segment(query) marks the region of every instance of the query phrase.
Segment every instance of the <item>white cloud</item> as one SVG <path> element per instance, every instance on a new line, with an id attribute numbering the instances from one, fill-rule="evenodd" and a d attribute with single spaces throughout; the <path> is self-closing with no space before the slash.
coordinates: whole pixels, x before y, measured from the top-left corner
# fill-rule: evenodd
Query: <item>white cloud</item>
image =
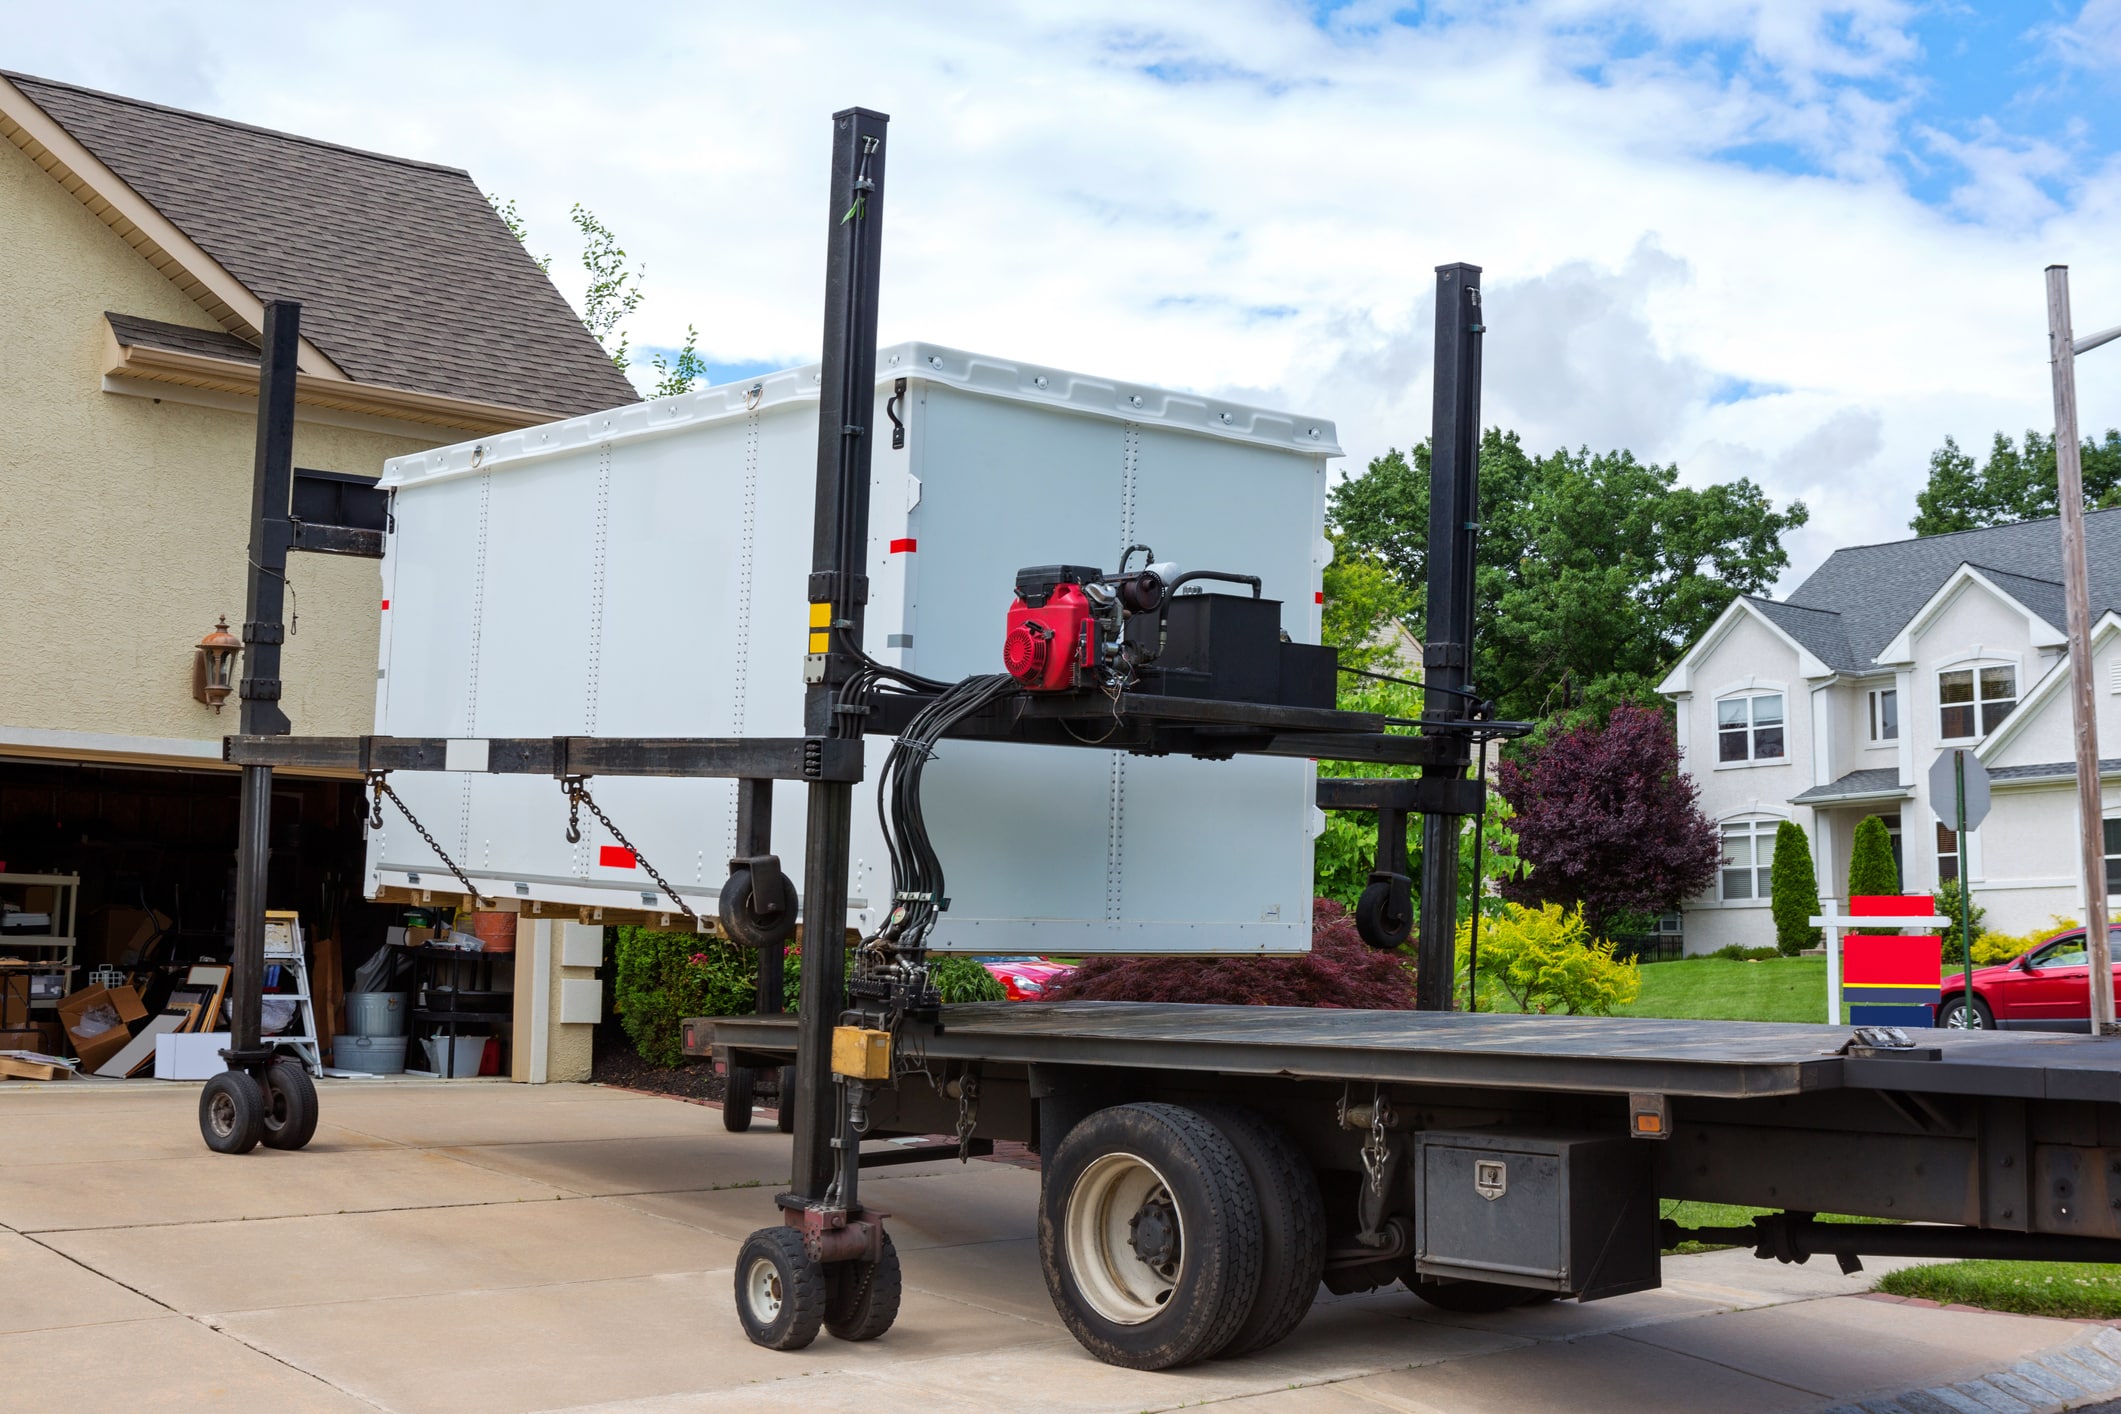
<path id="1" fill-rule="evenodd" d="M 813 358 L 818 338 L 829 112 L 854 102 L 891 112 L 883 337 L 925 338 L 1133 378 L 1251 395 L 1338 420 L 1352 465 L 1427 432 L 1431 268 L 1454 259 L 1483 264 L 1490 295 L 1485 410 L 1541 446 L 1622 444 L 1698 479 L 1739 472 L 1816 506 L 1799 558 L 1903 528 L 1930 449 L 1948 432 L 1973 445 L 2048 418 L 2041 266 L 2075 260 L 2081 325 L 2121 320 L 2121 263 L 2111 259 L 2121 166 L 2079 160 L 2060 194 L 1968 140 L 1923 154 L 1975 170 L 1960 212 L 1926 207 L 1901 187 L 1913 47 L 1905 4 L 1692 0 L 1645 9 L 1587 0 L 1437 7 L 1444 21 L 1417 31 L 1387 25 L 1383 2 L 1347 7 L 1322 31 L 1301 7 L 1264 0 L 1144 8 L 1130 0 L 942 6 L 671 7 L 589 27 L 577 7 L 488 3 L 331 9 L 232 4 L 158 68 L 144 42 L 155 13 L 90 0 L 15 14 L 9 65 L 336 140 L 468 167 L 484 189 L 515 197 L 565 289 L 575 286 L 568 204 L 588 203 L 649 267 L 636 345 L 676 345 L 690 321 L 715 360 Z M 2121 352 L 2083 366 L 2087 422 L 2121 421 Z M 1754 170 L 1722 158 L 1738 143 L 1780 144 L 1829 175 Z"/>

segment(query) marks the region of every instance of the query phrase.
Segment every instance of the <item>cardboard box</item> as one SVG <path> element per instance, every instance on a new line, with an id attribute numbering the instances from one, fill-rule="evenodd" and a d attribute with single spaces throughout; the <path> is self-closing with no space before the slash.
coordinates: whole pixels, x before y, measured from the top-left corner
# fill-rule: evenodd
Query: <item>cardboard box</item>
<path id="1" fill-rule="evenodd" d="M 11 967 L 0 971 L 0 1028 L 21 1028 L 29 1025 L 29 1010 L 31 973 Z"/>
<path id="2" fill-rule="evenodd" d="M 13 1050 L 46 1051 L 44 1032 L 40 1028 L 30 1027 L 21 1029 L 0 1030 L 0 1051 Z"/>
<path id="3" fill-rule="evenodd" d="M 169 1033 L 157 1038 L 153 1074 L 159 1080 L 205 1080 L 227 1069 L 226 1062 L 218 1052 L 232 1045 L 231 1032 Z"/>
<path id="4" fill-rule="evenodd" d="M 125 905 L 106 905 L 87 914 L 81 924 L 79 939 L 79 960 L 88 963 L 106 963 L 128 967 L 137 962 L 143 949 L 159 932 L 171 925 L 170 915 Z"/>
<path id="5" fill-rule="evenodd" d="M 83 1070 L 93 1071 L 120 1051 L 132 1038 L 132 1023 L 145 1021 L 148 1014 L 136 991 L 130 985 L 116 988 L 89 987 L 62 999 L 58 1007 L 60 1019 Z M 95 1028 L 93 1015 L 107 1009 L 116 1013 L 120 1023 L 116 1026 Z"/>

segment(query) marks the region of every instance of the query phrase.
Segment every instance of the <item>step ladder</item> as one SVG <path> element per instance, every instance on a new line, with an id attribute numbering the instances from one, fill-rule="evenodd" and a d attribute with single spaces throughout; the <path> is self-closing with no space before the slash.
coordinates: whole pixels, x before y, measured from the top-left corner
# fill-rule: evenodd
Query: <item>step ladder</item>
<path id="1" fill-rule="evenodd" d="M 291 911 L 267 910 L 264 946 L 265 967 L 292 967 L 296 986 L 293 992 L 262 991 L 266 978 L 260 977 L 262 999 L 294 1000 L 298 1025 L 296 1030 L 262 1038 L 263 1045 L 290 1048 L 313 1077 L 322 1077 L 323 1069 L 303 933 L 298 914 Z"/>

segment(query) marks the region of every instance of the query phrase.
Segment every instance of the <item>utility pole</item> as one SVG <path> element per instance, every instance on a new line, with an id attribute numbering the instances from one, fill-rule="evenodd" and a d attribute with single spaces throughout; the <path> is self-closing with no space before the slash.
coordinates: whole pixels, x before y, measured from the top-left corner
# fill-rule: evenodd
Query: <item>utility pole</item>
<path id="1" fill-rule="evenodd" d="M 2120 330 L 2108 331 L 2079 343 L 2073 339 L 2067 265 L 2050 265 L 2046 270 L 2057 462 L 2082 869 L 2084 878 L 2091 1029 L 2094 1035 L 2116 1034 L 2115 1013 L 2108 930 L 2108 891 L 2103 840 L 2103 808 L 2090 637 L 2088 571 L 2083 522 L 2083 497 L 2074 369 L 2074 356 L 2114 337 Z"/>

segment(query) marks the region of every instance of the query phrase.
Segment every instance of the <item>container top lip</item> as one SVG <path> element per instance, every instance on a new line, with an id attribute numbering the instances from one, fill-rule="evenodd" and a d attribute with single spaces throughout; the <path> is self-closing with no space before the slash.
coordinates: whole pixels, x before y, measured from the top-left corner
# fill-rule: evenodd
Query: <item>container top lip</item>
<path id="1" fill-rule="evenodd" d="M 1083 374 L 915 341 L 883 346 L 877 353 L 876 375 L 879 385 L 903 378 L 997 398 L 1316 456 L 1341 456 L 1334 422 L 1189 393 Z M 394 489 L 449 479 L 591 446 L 620 443 L 700 424 L 731 420 L 785 405 L 815 401 L 819 395 L 821 365 L 813 363 L 738 381 L 458 443 L 385 461 L 380 487 Z"/>

